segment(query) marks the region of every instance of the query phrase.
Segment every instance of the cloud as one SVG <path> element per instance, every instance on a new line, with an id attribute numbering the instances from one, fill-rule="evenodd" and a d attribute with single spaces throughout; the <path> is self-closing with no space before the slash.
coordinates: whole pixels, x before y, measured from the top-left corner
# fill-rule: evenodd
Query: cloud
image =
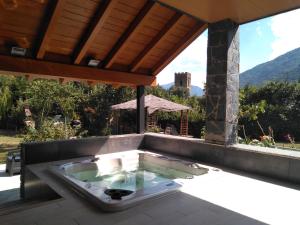
<path id="1" fill-rule="evenodd" d="M 207 32 L 206 32 L 200 36 L 188 47 L 176 58 L 163 70 L 159 73 L 157 78 L 159 84 L 163 84 L 170 83 L 174 81 L 174 72 L 190 72 L 192 75 L 191 81 L 193 85 L 197 85 L 198 86 L 203 87 L 203 83 L 205 83 L 206 77 L 206 70 L 207 36 Z"/>
<path id="2" fill-rule="evenodd" d="M 299 39 L 300 33 L 299 25 L 300 17 L 300 9 L 292 11 L 286 13 L 275 16 L 271 19 L 271 29 L 275 38 L 271 45 L 272 49 L 272 53 L 271 54 L 270 59 L 273 59 L 280 55 L 285 53 L 296 48 L 300 47 L 300 37 Z"/>

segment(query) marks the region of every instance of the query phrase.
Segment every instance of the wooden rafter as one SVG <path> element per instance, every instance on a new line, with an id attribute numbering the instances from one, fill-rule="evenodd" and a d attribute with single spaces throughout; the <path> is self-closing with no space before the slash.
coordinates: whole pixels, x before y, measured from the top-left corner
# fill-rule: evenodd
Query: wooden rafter
<path id="1" fill-rule="evenodd" d="M 115 0 L 106 0 L 103 5 L 98 11 L 96 15 L 92 21 L 90 26 L 88 30 L 84 35 L 84 36 L 76 49 L 75 48 L 74 55 L 74 64 L 79 64 L 84 57 L 86 53 L 91 45 L 93 41 L 109 17 L 110 14 L 114 7 L 117 3 L 119 1 Z"/>
<path id="2" fill-rule="evenodd" d="M 203 32 L 206 30 L 207 26 L 207 24 L 206 23 L 198 22 L 185 36 L 175 47 L 164 56 L 162 58 L 156 66 L 155 65 L 152 71 L 152 75 L 156 75 L 178 55 L 192 42 Z"/>
<path id="3" fill-rule="evenodd" d="M 146 2 L 146 3 L 139 13 L 120 38 L 119 40 L 112 49 L 109 53 L 105 60 L 103 68 L 108 68 L 112 66 L 115 60 L 122 51 L 124 49 L 125 49 L 130 40 L 134 34 L 134 33 L 139 31 L 140 28 L 141 30 L 142 24 L 143 22 L 146 17 L 149 16 L 149 12 L 153 7 L 155 3 L 155 2 L 150 0 Z"/>
<path id="4" fill-rule="evenodd" d="M 160 43 L 163 39 L 175 26 L 182 16 L 182 14 L 178 12 L 177 12 L 158 34 L 157 34 L 143 51 L 136 57 L 131 66 L 130 72 L 135 72 L 139 67 L 145 60 L 147 56 L 152 52 L 150 51 L 156 47 L 156 46 L 160 44 Z"/>
<path id="5" fill-rule="evenodd" d="M 37 50 L 36 57 L 36 58 L 41 59 L 43 58 L 46 52 L 46 48 L 49 41 L 53 32 L 55 25 L 63 10 L 64 6 L 65 5 L 67 1 L 65 0 L 57 0 L 53 9 L 48 23 L 46 28 L 43 28 L 44 31 L 42 36 L 41 39 L 40 44 Z"/>
<path id="6" fill-rule="evenodd" d="M 92 81 L 110 83 L 128 85 L 156 85 L 156 79 L 154 76 L 150 76 L 141 74 L 132 73 L 115 71 L 101 69 L 81 66 L 57 63 L 38 60 L 25 58 L 8 56 L 0 55 L 0 74 L 15 75 L 26 75 L 36 77 L 53 79 L 54 78 L 62 78 L 70 80 L 88 81 Z"/>

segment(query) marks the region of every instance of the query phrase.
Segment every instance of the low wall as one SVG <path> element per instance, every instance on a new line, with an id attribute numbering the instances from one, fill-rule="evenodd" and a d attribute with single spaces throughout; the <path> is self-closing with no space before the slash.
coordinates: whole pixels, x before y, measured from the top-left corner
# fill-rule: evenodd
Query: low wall
<path id="1" fill-rule="evenodd" d="M 198 139 L 167 135 L 155 134 L 145 134 L 144 141 L 144 148 L 147 149 L 156 151 L 175 155 L 188 158 L 199 161 L 214 164 L 223 164 L 224 153 L 225 147 L 223 146 L 205 143 L 204 140 Z"/>
<path id="2" fill-rule="evenodd" d="M 134 149 L 143 149 L 180 156 L 201 162 L 220 166 L 279 179 L 296 183 L 300 183 L 300 153 L 291 151 L 267 148 L 245 145 L 223 146 L 205 143 L 204 140 L 166 135 L 147 133 L 144 135 L 134 134 L 103 137 L 88 138 L 71 140 L 55 141 L 23 144 L 21 152 L 22 157 L 21 168 L 21 197 L 26 198 L 40 196 L 36 194 L 37 190 L 45 188 L 45 184 L 43 184 L 27 171 L 26 174 L 26 165 L 45 162 L 62 160 L 67 159 L 123 151 Z M 46 192 L 41 190 L 40 194 Z"/>
<path id="3" fill-rule="evenodd" d="M 45 162 L 62 160 L 66 159 L 89 156 L 100 154 L 110 153 L 135 149 L 143 148 L 143 135 L 135 134 L 131 134 L 127 135 L 122 135 L 99 137 L 95 137 L 79 139 L 67 140 L 40 142 L 22 144 L 21 149 L 21 197 L 27 199 L 37 195 L 32 193 L 42 189 L 44 185 L 34 178 L 26 169 L 26 165 Z"/>
<path id="4" fill-rule="evenodd" d="M 223 165 L 228 167 L 252 173 L 266 176 L 296 183 L 300 183 L 300 152 L 287 150 L 282 150 L 278 149 L 261 147 L 257 146 L 241 145 L 236 145 L 231 147 L 225 152 Z"/>
<path id="5" fill-rule="evenodd" d="M 144 148 L 164 153 L 172 154 L 188 158 L 202 162 L 208 163 L 238 170 L 261 175 L 296 183 L 300 183 L 300 152 L 299 152 L 254 146 L 245 145 L 223 146 L 205 143 L 204 140 L 171 136 L 170 135 L 146 134 L 144 138 Z"/>

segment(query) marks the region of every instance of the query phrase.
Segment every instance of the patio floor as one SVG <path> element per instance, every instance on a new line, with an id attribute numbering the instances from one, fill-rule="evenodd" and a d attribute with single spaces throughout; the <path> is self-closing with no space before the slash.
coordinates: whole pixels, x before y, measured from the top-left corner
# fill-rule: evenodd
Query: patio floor
<path id="1" fill-rule="evenodd" d="M 71 190 L 67 188 L 65 184 L 58 181 L 44 170 L 49 163 L 31 165 L 31 170 L 35 170 L 37 175 L 41 177 L 56 191 L 64 198 L 42 204 L 37 207 L 0 217 L 1 225 L 13 224 L 32 225 L 63 224 L 92 225 L 96 224 L 111 225 L 132 225 L 137 224 L 146 225 L 150 224 L 165 225 L 198 225 L 202 224 L 213 225 L 218 225 L 225 224 L 232 225 L 237 224 L 241 225 L 250 224 L 281 224 L 279 225 L 299 224 L 299 216 L 298 205 L 300 201 L 300 190 L 298 186 L 293 186 L 283 183 L 263 180 L 258 177 L 252 177 L 233 171 L 226 171 L 219 168 L 210 168 L 208 174 L 202 175 L 197 179 L 191 180 L 191 184 L 183 188 L 181 192 L 169 195 L 165 197 L 148 201 L 138 206 L 121 212 L 113 213 L 104 213 L 95 207 Z"/>
<path id="2" fill-rule="evenodd" d="M 9 176 L 5 171 L 6 167 L 6 164 L 0 164 L 0 207 L 1 205 L 1 204 L 17 200 L 19 200 L 20 196 L 19 191 L 20 193 L 20 188 L 19 190 L 20 184 L 20 175 Z"/>

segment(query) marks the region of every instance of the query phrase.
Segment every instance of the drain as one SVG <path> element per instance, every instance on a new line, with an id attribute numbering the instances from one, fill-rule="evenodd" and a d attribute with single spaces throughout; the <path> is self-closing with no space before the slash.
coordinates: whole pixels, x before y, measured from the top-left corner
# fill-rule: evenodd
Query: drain
<path id="1" fill-rule="evenodd" d="M 105 194 L 110 196 L 112 198 L 110 199 L 118 200 L 122 200 L 122 197 L 127 196 L 133 193 L 134 192 L 130 190 L 120 189 L 106 189 L 104 192 Z"/>
<path id="2" fill-rule="evenodd" d="M 172 182 L 171 182 L 165 185 L 168 186 L 173 186 L 174 184 L 173 180 Z"/>

